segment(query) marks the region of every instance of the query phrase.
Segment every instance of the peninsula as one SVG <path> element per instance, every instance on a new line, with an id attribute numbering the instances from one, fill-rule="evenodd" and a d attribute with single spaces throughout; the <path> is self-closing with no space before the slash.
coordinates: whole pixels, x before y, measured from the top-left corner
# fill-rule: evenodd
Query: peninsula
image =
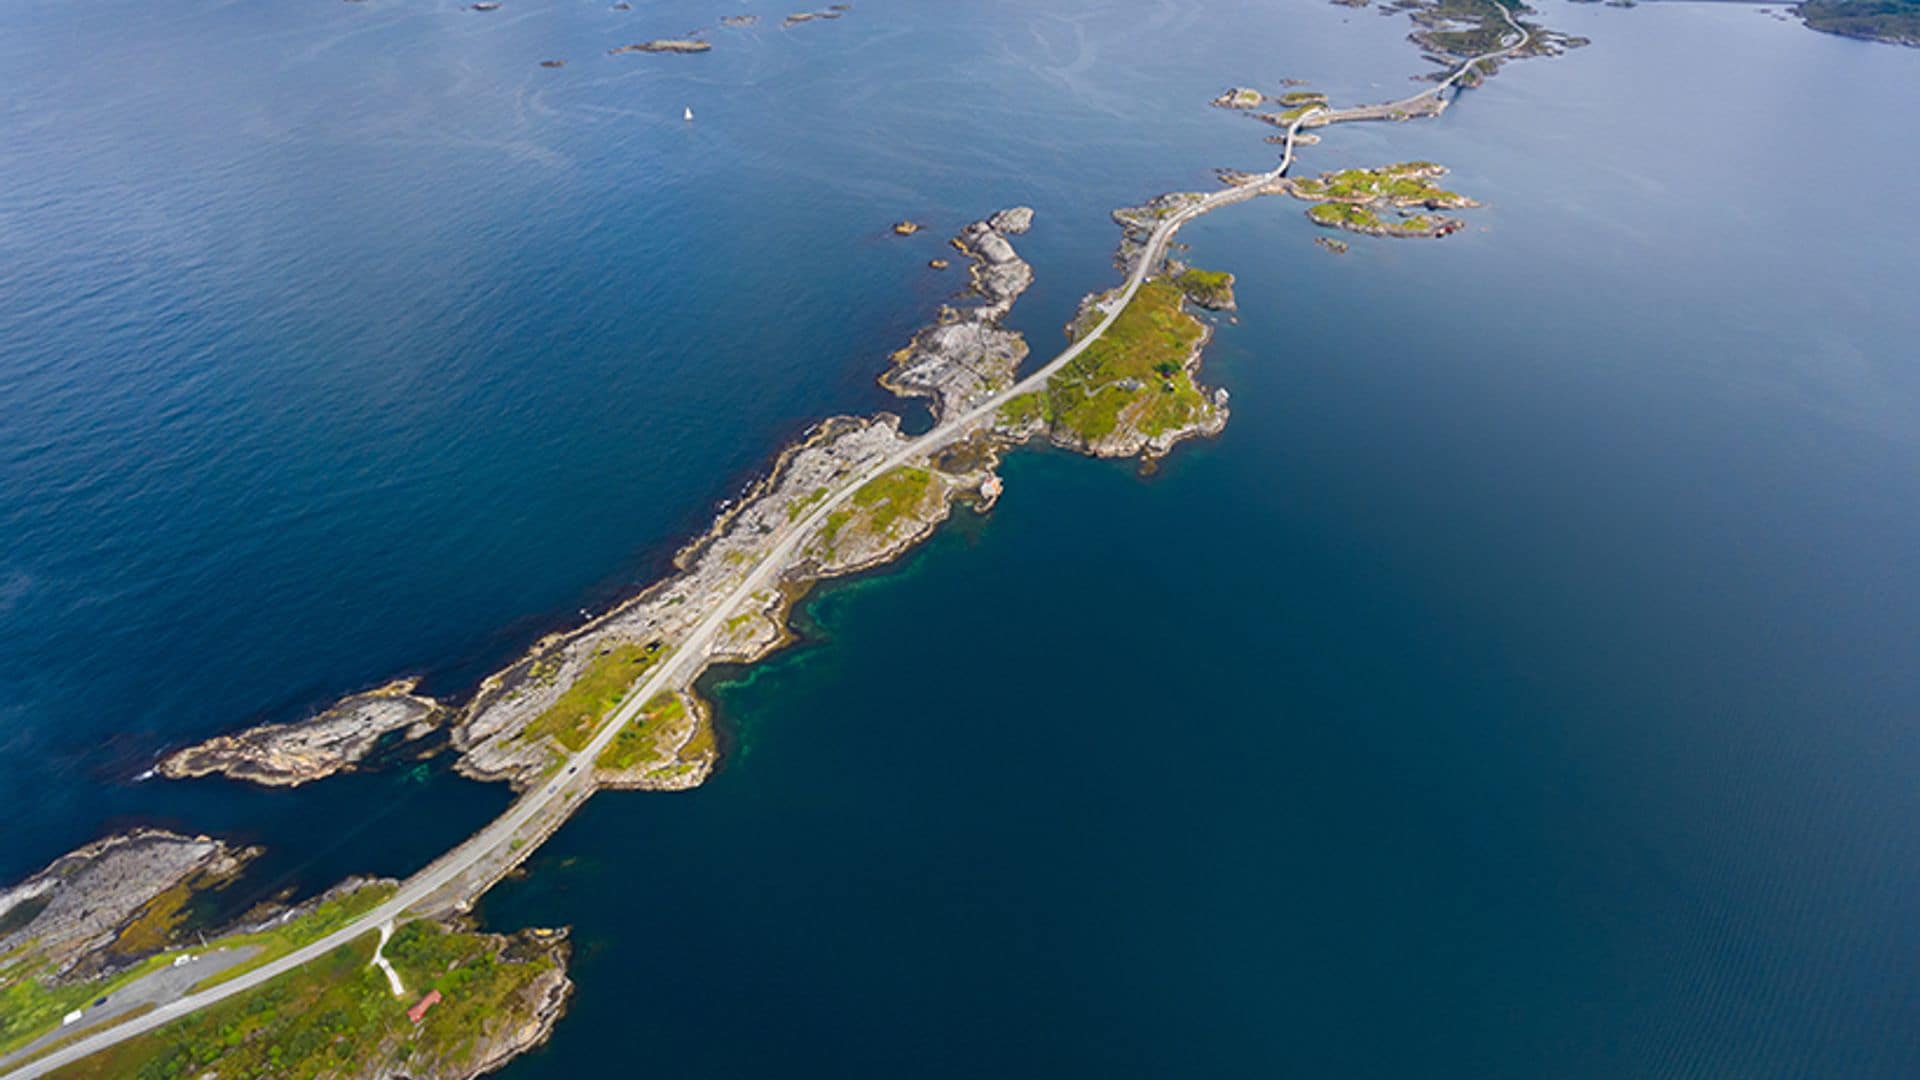
<path id="1" fill-rule="evenodd" d="M 349 769 L 366 757 L 390 733 L 402 732 L 407 740 L 417 739 L 433 730 L 446 715 L 445 708 L 432 699 L 412 694 L 416 681 L 409 678 L 342 699 L 313 718 L 300 722 L 257 726 L 231 735 L 219 736 L 165 756 L 156 767 L 157 774 L 173 780 L 217 774 L 270 786 L 295 786 Z"/>

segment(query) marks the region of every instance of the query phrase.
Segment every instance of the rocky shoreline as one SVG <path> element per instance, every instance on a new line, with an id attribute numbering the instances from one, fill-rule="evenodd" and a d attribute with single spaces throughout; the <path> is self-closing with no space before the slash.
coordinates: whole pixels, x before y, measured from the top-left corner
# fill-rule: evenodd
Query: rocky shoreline
<path id="1" fill-rule="evenodd" d="M 436 700 L 411 693 L 418 680 L 406 679 L 342 699 L 319 714 L 304 721 L 261 725 L 230 735 L 222 735 L 169 754 L 154 767 L 158 775 L 171 779 L 184 779 L 217 774 L 266 786 L 296 786 L 354 768 L 392 732 L 403 732 L 403 741 L 414 741 L 435 729 L 448 713 Z"/>
<path id="2" fill-rule="evenodd" d="M 639 43 L 616 47 L 609 50 L 609 55 L 619 55 L 639 53 L 657 53 L 690 54 L 710 51 L 713 47 L 709 42 L 686 39 L 657 39 Z"/>
<path id="3" fill-rule="evenodd" d="M 62 856 L 22 882 L 0 892 L 0 956 L 8 957 L 11 966 L 28 962 L 48 976 L 63 979 L 94 978 L 128 966 L 175 941 L 187 901 L 196 893 L 228 885 L 261 849 L 235 846 L 209 836 L 188 836 L 164 830 L 144 828 L 100 838 Z"/>
<path id="4" fill-rule="evenodd" d="M 1431 162 L 1419 161 L 1394 164 L 1375 169 L 1348 169 L 1322 173 L 1319 177 L 1288 181 L 1285 190 L 1296 198 L 1314 203 L 1306 215 L 1318 226 L 1389 238 L 1443 238 L 1465 227 L 1463 219 L 1443 215 L 1417 212 L 1480 207 L 1475 199 L 1438 187 L 1433 181 L 1447 173 L 1447 168 Z M 1383 217 L 1378 211 L 1383 207 L 1398 210 L 1398 217 Z"/>

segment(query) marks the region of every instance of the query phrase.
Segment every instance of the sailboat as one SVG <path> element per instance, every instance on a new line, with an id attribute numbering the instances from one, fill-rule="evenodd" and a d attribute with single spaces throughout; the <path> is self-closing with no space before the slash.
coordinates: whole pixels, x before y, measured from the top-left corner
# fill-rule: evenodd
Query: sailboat
<path id="1" fill-rule="evenodd" d="M 693 121 L 693 114 L 690 107 L 685 107 L 683 113 L 683 119 L 688 122 Z"/>

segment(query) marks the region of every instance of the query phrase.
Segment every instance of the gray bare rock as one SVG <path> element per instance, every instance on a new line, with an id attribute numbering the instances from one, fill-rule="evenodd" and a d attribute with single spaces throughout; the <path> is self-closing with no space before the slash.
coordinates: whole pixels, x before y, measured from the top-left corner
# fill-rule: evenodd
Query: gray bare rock
<path id="1" fill-rule="evenodd" d="M 259 726 L 231 735 L 222 735 L 172 753 L 155 766 L 158 774 L 173 780 L 217 774 L 269 786 L 295 786 L 348 769 L 368 755 L 387 733 L 406 729 L 410 738 L 424 734 L 439 722 L 446 710 L 433 699 L 411 693 L 416 681 L 404 680 L 345 698 L 309 720 Z"/>
<path id="2" fill-rule="evenodd" d="M 971 258 L 971 287 L 981 302 L 967 307 L 944 307 L 941 319 L 893 356 L 893 365 L 880 382 L 897 394 L 933 399 L 936 415 L 946 417 L 1010 384 L 1028 349 L 1022 336 L 1003 327 L 1000 322 L 1033 280 L 1032 267 L 1018 255 L 999 225 L 1022 233 L 1030 227 L 1033 215 L 1029 208 L 1016 207 L 968 225 L 952 243 Z"/>
<path id="3" fill-rule="evenodd" d="M 0 894 L 0 956 L 26 946 L 63 974 L 74 969 L 97 970 L 110 965 L 101 955 L 157 896 L 179 886 L 221 882 L 230 878 L 258 849 L 236 849 L 212 837 L 182 835 L 158 829 L 140 829 L 91 842 L 53 861 L 46 868 Z"/>
<path id="4" fill-rule="evenodd" d="M 1005 235 L 1020 235 L 1026 233 L 1030 227 L 1035 213 L 1030 207 L 1020 206 L 1006 209 L 994 214 L 988 222 L 993 229 Z"/>

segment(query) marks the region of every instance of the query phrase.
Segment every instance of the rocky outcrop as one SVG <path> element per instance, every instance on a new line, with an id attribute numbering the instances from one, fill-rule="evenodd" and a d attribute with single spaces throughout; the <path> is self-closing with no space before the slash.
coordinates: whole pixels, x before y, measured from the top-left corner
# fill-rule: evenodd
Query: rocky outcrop
<path id="1" fill-rule="evenodd" d="M 969 225 L 951 241 L 954 248 L 970 258 L 971 303 L 944 306 L 936 323 L 920 332 L 908 345 L 894 354 L 891 368 L 880 378 L 883 385 L 899 395 L 932 399 L 937 418 L 956 415 L 970 405 L 1010 385 L 1028 349 L 1022 336 L 1003 327 L 1000 322 L 1033 280 L 1032 267 L 1019 256 L 1006 236 L 1023 234 L 1032 226 L 1033 210 L 1016 206 Z"/>
<path id="2" fill-rule="evenodd" d="M 1030 228 L 1034 218 L 1034 212 L 1030 207 L 1018 206 L 998 211 L 988 219 L 989 227 L 1004 235 L 1024 235 Z"/>
<path id="3" fill-rule="evenodd" d="M 1245 87 L 1233 87 L 1224 92 L 1209 103 L 1215 107 L 1230 109 L 1250 109 L 1260 107 L 1269 100 L 1267 95 L 1256 89 Z"/>
<path id="4" fill-rule="evenodd" d="M 1202 200 L 1205 196 L 1192 192 L 1176 192 L 1159 195 L 1139 206 L 1119 208 L 1111 212 L 1111 218 L 1122 228 L 1122 237 L 1115 253 L 1115 264 L 1124 273 L 1130 274 L 1141 254 L 1148 239 L 1161 222 L 1187 206 Z"/>
<path id="5" fill-rule="evenodd" d="M 839 19 L 850 10 L 850 6 L 845 4 L 834 4 L 825 9 L 816 11 L 800 12 L 789 15 L 783 20 L 783 27 L 789 27 L 817 20 L 830 20 Z"/>
<path id="6" fill-rule="evenodd" d="M 222 735 L 172 753 L 156 765 L 156 773 L 174 780 L 216 774 L 269 786 L 295 786 L 349 769 L 368 755 L 390 732 L 405 731 L 407 739 L 422 737 L 444 718 L 446 711 L 436 700 L 413 694 L 415 680 L 403 680 L 344 698 L 308 721 L 261 725 L 232 735 Z"/>
<path id="7" fill-rule="evenodd" d="M 637 53 L 672 53 L 683 54 L 702 53 L 712 50 L 712 44 L 703 41 L 686 39 L 657 39 L 649 41 L 617 47 L 609 50 L 609 55 L 619 55 Z"/>
<path id="8" fill-rule="evenodd" d="M 227 883 L 259 849 L 238 849 L 212 837 L 182 835 L 158 829 L 140 829 L 99 839 L 58 858 L 41 871 L 0 893 L 0 957 L 27 948 L 58 975 L 87 976 L 129 962 L 168 944 L 186 902 L 195 891 Z"/>

